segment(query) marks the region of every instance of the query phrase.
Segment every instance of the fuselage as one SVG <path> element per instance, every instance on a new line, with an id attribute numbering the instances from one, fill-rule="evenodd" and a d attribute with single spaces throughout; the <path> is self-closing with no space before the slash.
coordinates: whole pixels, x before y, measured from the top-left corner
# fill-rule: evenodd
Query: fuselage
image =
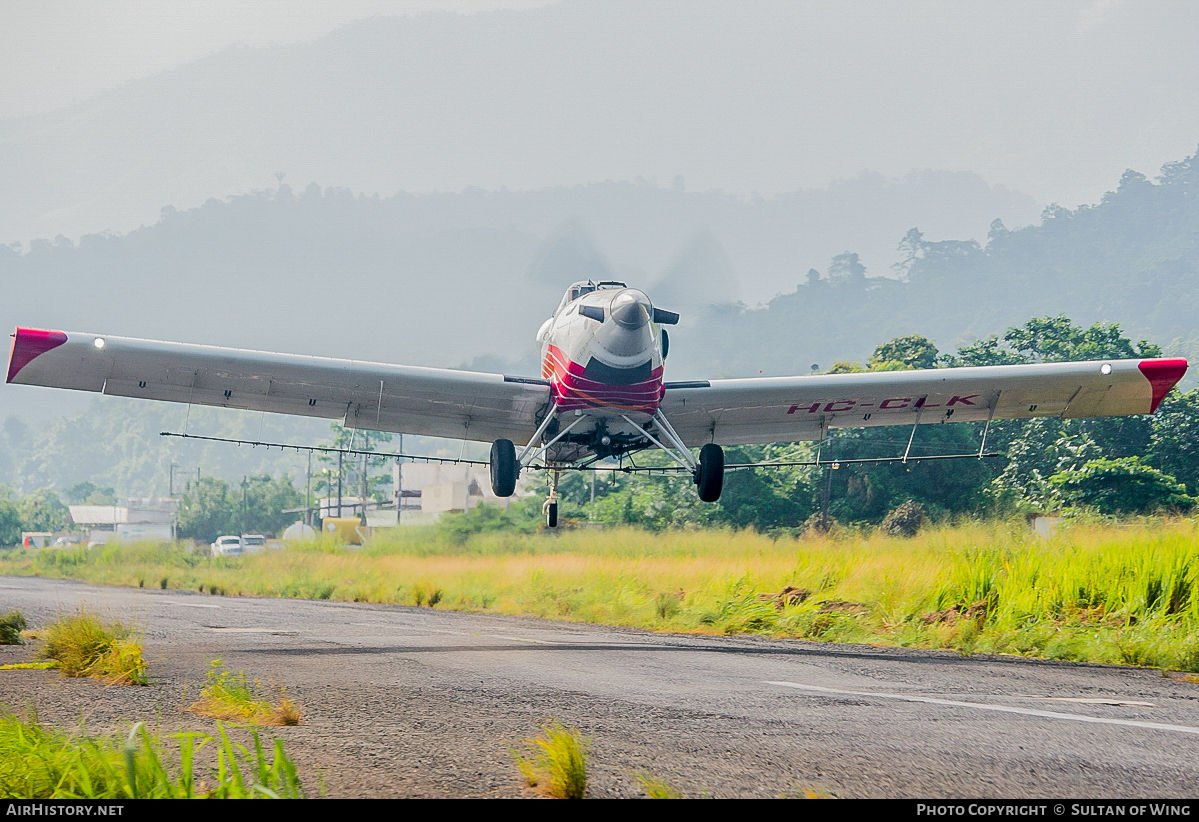
<path id="1" fill-rule="evenodd" d="M 586 411 L 591 416 L 619 418 L 623 415 L 654 415 L 663 396 L 664 332 L 654 320 L 654 309 L 648 297 L 639 290 L 625 287 L 623 283 L 576 283 L 567 292 L 554 316 L 544 324 L 538 334 L 542 363 L 542 377 L 549 381 L 555 412 Z"/>

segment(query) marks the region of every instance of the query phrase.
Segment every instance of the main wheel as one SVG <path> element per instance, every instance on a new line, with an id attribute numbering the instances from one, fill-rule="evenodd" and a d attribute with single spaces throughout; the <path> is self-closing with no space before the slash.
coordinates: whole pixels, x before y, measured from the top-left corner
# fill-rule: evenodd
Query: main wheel
<path id="1" fill-rule="evenodd" d="M 724 457 L 722 448 L 718 445 L 710 443 L 701 447 L 695 479 L 700 499 L 705 502 L 717 502 L 721 494 L 723 485 Z"/>
<path id="2" fill-rule="evenodd" d="M 514 444 L 508 439 L 497 439 L 492 446 L 490 456 L 490 475 L 493 491 L 497 497 L 509 497 L 514 493 L 519 472 Z"/>
<path id="3" fill-rule="evenodd" d="M 546 515 L 547 527 L 552 528 L 557 527 L 558 521 L 558 502 L 550 502 L 546 507 Z"/>

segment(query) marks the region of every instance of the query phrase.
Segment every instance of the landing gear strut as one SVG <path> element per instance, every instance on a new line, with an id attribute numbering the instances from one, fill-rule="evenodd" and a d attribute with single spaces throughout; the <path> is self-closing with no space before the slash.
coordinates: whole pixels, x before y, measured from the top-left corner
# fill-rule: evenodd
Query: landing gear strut
<path id="1" fill-rule="evenodd" d="M 519 468 L 514 445 L 509 439 L 498 439 L 492 445 L 490 457 L 490 475 L 493 491 L 497 497 L 509 497 L 514 493 L 519 473 Z"/>
<path id="2" fill-rule="evenodd" d="M 552 528 L 556 528 L 558 523 L 558 493 L 557 488 L 560 475 L 560 471 L 554 469 L 551 473 L 551 478 L 550 482 L 551 486 L 549 496 L 543 505 L 543 513 L 545 514 L 547 527 Z"/>
<path id="3" fill-rule="evenodd" d="M 724 455 L 721 447 L 713 443 L 707 443 L 701 448 L 698 463 L 694 475 L 700 499 L 705 502 L 716 502 L 720 497 L 723 485 Z"/>

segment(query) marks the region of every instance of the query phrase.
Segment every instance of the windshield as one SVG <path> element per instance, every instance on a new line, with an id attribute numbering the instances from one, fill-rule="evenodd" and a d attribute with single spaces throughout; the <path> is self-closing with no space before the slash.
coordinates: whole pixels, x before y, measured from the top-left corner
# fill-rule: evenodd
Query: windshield
<path id="1" fill-rule="evenodd" d="M 589 280 L 575 282 L 566 291 L 559 306 L 559 310 L 580 297 L 598 290 L 606 289 L 627 288 L 626 284 L 618 281 L 601 281 L 597 283 Z"/>

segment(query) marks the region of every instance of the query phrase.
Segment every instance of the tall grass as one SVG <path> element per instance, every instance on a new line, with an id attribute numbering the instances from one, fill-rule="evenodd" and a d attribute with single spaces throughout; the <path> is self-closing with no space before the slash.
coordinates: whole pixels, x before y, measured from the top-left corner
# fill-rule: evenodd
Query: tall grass
<path id="1" fill-rule="evenodd" d="M 232 671 L 225 668 L 221 660 L 217 659 L 211 662 L 206 685 L 202 688 L 199 700 L 186 710 L 207 717 L 253 724 L 290 726 L 300 724 L 301 711 L 282 689 L 275 704 L 263 696 L 265 688 L 258 679 L 251 682 L 244 671 Z"/>
<path id="2" fill-rule="evenodd" d="M 94 677 L 111 684 L 134 685 L 148 685 L 146 665 L 142 657 L 142 648 L 129 627 L 116 622 L 105 625 L 96 614 L 81 608 L 77 613 L 64 616 L 47 628 L 45 645 L 37 652 L 40 658 L 57 662 L 62 675 L 68 677 Z"/>
<path id="3" fill-rule="evenodd" d="M 686 798 L 682 792 L 663 778 L 652 773 L 643 771 L 634 774 L 634 778 L 638 785 L 649 799 L 682 799 Z"/>
<path id="4" fill-rule="evenodd" d="M 1128 523 L 1076 522 L 1049 541 L 1036 536 L 1021 522 L 971 522 L 929 529 L 910 539 L 852 530 L 799 538 L 774 538 L 748 531 L 710 530 L 648 532 L 629 528 L 533 534 L 489 532 L 458 539 L 432 528 L 396 528 L 351 553 L 325 537 L 277 552 L 239 558 L 204 558 L 162 545 L 105 546 L 104 550 L 50 549 L 0 562 L 0 572 L 64 576 L 102 583 L 136 585 L 139 579 L 169 579 L 170 586 L 210 592 L 428 606 L 437 592 L 437 608 L 493 612 L 674 631 L 721 634 L 754 633 L 785 637 L 954 649 L 962 653 L 993 652 L 1199 671 L 1199 528 L 1193 520 L 1146 520 Z M 808 592 L 806 598 L 779 599 L 776 595 L 789 586 Z"/>
<path id="5" fill-rule="evenodd" d="M 580 799 L 585 797 L 588 779 L 587 774 L 587 763 L 589 743 L 577 729 L 567 727 L 556 721 L 552 721 L 543 726 L 541 735 L 523 741 L 526 752 L 510 749 L 513 760 L 529 785 L 543 789 L 550 796 L 563 799 Z"/>
<path id="6" fill-rule="evenodd" d="M 81 735 L 73 737 L 40 725 L 35 717 L 26 719 L 10 714 L 0 714 L 0 798 L 16 799 L 255 798 L 302 798 L 306 796 L 294 765 L 286 755 L 281 741 L 275 740 L 271 757 L 266 754 L 257 731 L 252 734 L 253 750 L 231 741 L 218 722 L 216 737 L 198 733 L 182 733 L 171 736 L 174 746 L 149 733 L 141 723 L 134 725 L 126 737 Z M 201 766 L 199 759 L 205 747 L 215 747 L 215 766 Z"/>

